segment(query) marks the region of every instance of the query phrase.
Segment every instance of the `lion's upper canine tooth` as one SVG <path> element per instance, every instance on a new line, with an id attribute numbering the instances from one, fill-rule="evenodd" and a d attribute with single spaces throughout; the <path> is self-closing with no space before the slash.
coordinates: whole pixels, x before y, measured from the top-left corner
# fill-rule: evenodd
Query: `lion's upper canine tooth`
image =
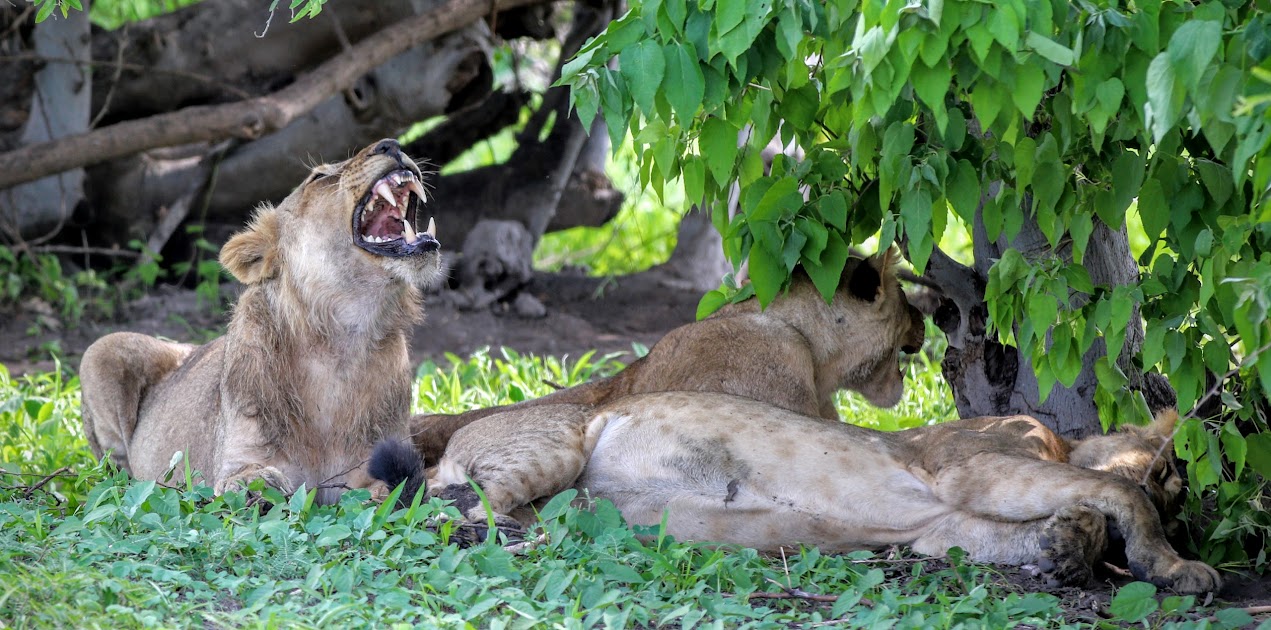
<path id="1" fill-rule="evenodd" d="M 419 240 L 419 237 L 416 233 L 410 221 L 403 218 L 403 231 L 402 233 L 405 240 L 408 244 L 413 244 Z"/>
<path id="2" fill-rule="evenodd" d="M 427 228 L 424 233 L 431 237 L 435 239 L 436 237 L 436 232 L 435 223 L 433 217 L 430 217 Z"/>
<path id="3" fill-rule="evenodd" d="M 409 191 L 414 192 L 421 202 L 427 202 L 427 197 L 424 189 L 420 182 L 411 177 L 407 182 L 406 186 Z"/>
<path id="4" fill-rule="evenodd" d="M 387 181 L 385 180 L 381 180 L 375 184 L 374 189 L 375 194 L 381 197 L 394 208 L 398 207 L 398 204 Z"/>

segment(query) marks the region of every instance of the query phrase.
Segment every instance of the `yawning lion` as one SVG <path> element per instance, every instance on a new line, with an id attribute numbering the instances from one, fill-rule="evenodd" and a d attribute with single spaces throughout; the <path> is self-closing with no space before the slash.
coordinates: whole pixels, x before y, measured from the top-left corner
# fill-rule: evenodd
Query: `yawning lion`
<path id="1" fill-rule="evenodd" d="M 439 276 L 439 247 L 431 219 L 423 232 L 415 228 L 425 196 L 419 169 L 394 140 L 382 140 L 342 163 L 321 165 L 277 207 L 261 206 L 249 228 L 230 239 L 221 251 L 220 262 L 246 286 L 225 335 L 203 346 L 174 343 L 132 333 L 115 333 L 98 340 L 85 353 L 81 366 L 84 430 L 91 448 L 99 458 L 109 451 L 114 462 L 137 478 L 157 480 L 168 474 L 177 452 L 219 493 L 260 479 L 283 492 L 322 485 L 317 500 L 332 503 L 342 487 L 368 487 L 375 482 L 364 471 L 371 446 L 379 439 L 404 436 L 409 407 L 411 372 L 407 354 L 409 329 L 422 317 L 420 288 Z"/>

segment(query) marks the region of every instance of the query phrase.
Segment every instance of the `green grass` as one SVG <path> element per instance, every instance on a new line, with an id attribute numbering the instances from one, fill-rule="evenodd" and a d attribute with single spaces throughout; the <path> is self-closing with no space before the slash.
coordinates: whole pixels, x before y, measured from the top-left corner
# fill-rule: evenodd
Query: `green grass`
<path id="1" fill-rule="evenodd" d="M 680 543 L 659 534 L 658 528 L 629 529 L 611 504 L 599 501 L 590 512 L 570 507 L 568 493 L 552 501 L 541 511 L 542 544 L 518 556 L 494 541 L 462 550 L 450 541 L 453 524 L 438 524 L 437 516 L 458 514 L 438 500 L 402 509 L 369 501 L 366 491 L 347 492 L 336 506 L 314 506 L 312 492 L 285 497 L 264 489 L 272 507 L 249 504 L 241 492 L 213 498 L 211 490 L 174 479 L 161 483 L 135 481 L 94 463 L 80 430 L 78 380 L 53 373 L 15 379 L 0 367 L 0 593 L 0 623 L 7 627 L 319 627 L 362 625 L 402 627 L 805 627 L 830 621 L 864 627 L 1067 627 L 1071 621 L 1052 594 L 1018 592 L 990 568 L 962 563 L 955 552 L 947 562 L 860 553 L 830 557 L 812 549 L 783 558 L 762 556 L 748 549 Z M 575 360 L 503 353 L 497 357 L 486 352 L 419 367 L 415 410 L 448 412 L 521 400 L 621 369 L 619 357 L 588 354 Z M 911 364 L 907 406 L 886 413 L 845 398 L 842 413 L 859 422 L 887 427 L 952 413 L 938 393 L 936 369 L 921 359 Z M 780 593 L 787 588 L 838 598 L 830 602 L 766 599 L 754 593 Z M 1152 606 L 1137 590 L 1123 607 L 1132 612 Z"/>

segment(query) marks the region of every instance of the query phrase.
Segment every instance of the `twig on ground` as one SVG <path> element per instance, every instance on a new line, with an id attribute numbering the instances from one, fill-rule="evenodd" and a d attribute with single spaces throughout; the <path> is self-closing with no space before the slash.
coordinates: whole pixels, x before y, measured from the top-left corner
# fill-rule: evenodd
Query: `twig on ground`
<path id="1" fill-rule="evenodd" d="M 800 589 L 794 588 L 779 592 L 755 592 L 748 595 L 746 599 L 798 599 L 824 603 L 836 603 L 840 596 L 834 595 L 826 595 L 809 593 Z M 862 598 L 862 602 L 867 601 Z"/>
<path id="2" fill-rule="evenodd" d="M 138 258 L 142 255 L 136 251 L 96 247 L 57 245 L 47 245 L 43 246 L 36 246 L 27 248 L 34 253 L 73 254 L 88 254 L 129 258 Z"/>
<path id="3" fill-rule="evenodd" d="M 548 541 L 547 533 L 543 533 L 532 540 L 528 540 L 514 543 L 504 546 L 505 550 L 514 555 L 519 555 L 527 552 L 539 546 L 546 544 Z"/>
<path id="4" fill-rule="evenodd" d="M 1120 577 L 1132 578 L 1134 574 L 1123 568 L 1104 561 L 1102 564 L 1106 570 Z"/>
<path id="5" fill-rule="evenodd" d="M 63 467 L 50 474 L 45 476 L 35 484 L 26 489 L 23 497 L 29 499 L 35 491 L 37 491 L 62 474 L 70 470 L 68 466 L 63 466 Z"/>
<path id="6" fill-rule="evenodd" d="M 781 592 L 755 592 L 746 596 L 746 602 L 755 599 L 793 599 L 825 603 L 833 603 L 839 601 L 840 595 L 817 594 L 808 592 L 800 588 L 796 587 L 783 585 L 779 582 L 771 578 L 767 578 L 767 581 L 781 589 Z M 873 601 L 862 596 L 858 603 L 867 607 L 873 607 Z"/>

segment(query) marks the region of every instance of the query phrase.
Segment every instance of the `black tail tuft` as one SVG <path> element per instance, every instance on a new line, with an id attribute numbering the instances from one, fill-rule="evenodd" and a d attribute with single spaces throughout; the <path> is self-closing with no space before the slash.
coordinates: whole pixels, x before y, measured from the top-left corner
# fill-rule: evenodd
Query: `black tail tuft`
<path id="1" fill-rule="evenodd" d="M 405 485 L 398 501 L 399 506 L 405 507 L 410 505 L 415 495 L 424 484 L 423 459 L 410 443 L 394 440 L 384 440 L 376 444 L 367 468 L 370 476 L 386 483 L 391 488 L 404 483 Z"/>

